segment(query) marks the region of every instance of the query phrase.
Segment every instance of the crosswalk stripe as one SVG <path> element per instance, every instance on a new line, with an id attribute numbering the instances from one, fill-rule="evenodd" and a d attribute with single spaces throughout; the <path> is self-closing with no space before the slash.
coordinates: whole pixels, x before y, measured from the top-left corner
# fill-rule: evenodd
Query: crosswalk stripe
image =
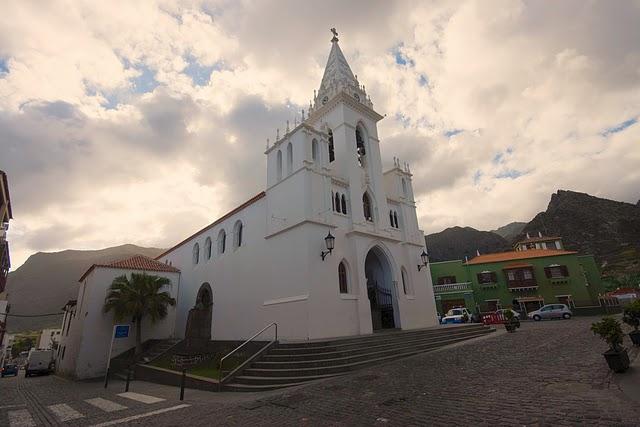
<path id="1" fill-rule="evenodd" d="M 27 409 L 23 409 L 21 410 L 14 410 L 8 412 L 9 424 L 10 427 L 35 427 L 36 424 L 31 415 Z"/>
<path id="2" fill-rule="evenodd" d="M 146 413 L 139 414 L 131 416 L 124 418 L 113 420 L 94 425 L 93 427 L 105 427 L 119 424 L 128 423 L 135 420 L 152 416 L 189 407 L 191 405 L 185 404 L 181 404 L 175 406 L 164 408 Z"/>
<path id="3" fill-rule="evenodd" d="M 164 399 L 133 392 L 126 392 L 118 394 L 118 396 L 138 401 L 143 403 L 150 404 L 156 403 L 166 400 Z"/>
<path id="4" fill-rule="evenodd" d="M 48 409 L 53 412 L 60 422 L 63 422 L 84 417 L 84 415 L 79 412 L 75 410 L 67 404 L 57 404 L 48 406 Z"/>
<path id="5" fill-rule="evenodd" d="M 118 403 L 106 399 L 100 398 L 95 398 L 91 399 L 87 399 L 84 401 L 106 412 L 112 412 L 127 409 L 127 407 Z"/>

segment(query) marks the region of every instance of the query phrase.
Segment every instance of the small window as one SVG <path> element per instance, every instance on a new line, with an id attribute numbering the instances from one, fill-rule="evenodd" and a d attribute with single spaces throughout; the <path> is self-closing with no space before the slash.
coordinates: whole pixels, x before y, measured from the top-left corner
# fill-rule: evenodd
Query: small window
<path id="1" fill-rule="evenodd" d="M 403 266 L 401 270 L 401 274 L 403 289 L 405 295 L 410 294 L 411 294 L 411 291 L 406 271 Z"/>
<path id="2" fill-rule="evenodd" d="M 406 198 L 408 195 L 406 180 L 403 177 L 401 180 L 403 195 Z"/>
<path id="3" fill-rule="evenodd" d="M 495 272 L 485 271 L 484 271 L 477 274 L 478 281 L 480 284 L 484 284 L 493 283 L 497 282 L 497 276 Z"/>
<path id="4" fill-rule="evenodd" d="M 456 276 L 442 276 L 438 278 L 437 283 L 439 285 L 452 284 L 456 283 Z"/>
<path id="5" fill-rule="evenodd" d="M 219 232 L 218 237 L 217 243 L 218 249 L 218 254 L 222 254 L 225 252 L 226 248 L 226 233 L 224 229 Z"/>
<path id="6" fill-rule="evenodd" d="M 332 209 L 335 213 L 336 209 L 335 200 L 333 191 L 332 190 L 331 195 Z"/>
<path id="7" fill-rule="evenodd" d="M 565 278 L 569 276 L 568 269 L 566 266 L 562 265 L 551 265 L 553 266 L 546 267 L 545 270 L 545 274 L 547 278 L 556 279 Z"/>
<path id="8" fill-rule="evenodd" d="M 282 169 L 283 165 L 282 160 L 282 151 L 280 150 L 278 150 L 277 155 L 277 179 L 279 182 L 282 178 Z"/>
<path id="9" fill-rule="evenodd" d="M 529 280 L 534 278 L 533 277 L 531 270 L 527 269 L 526 269 L 524 270 L 523 271 L 523 276 L 525 280 Z"/>
<path id="10" fill-rule="evenodd" d="M 342 194 L 341 199 L 342 213 L 346 215 L 347 213 L 347 209 L 346 198 L 344 194 Z"/>
<path id="11" fill-rule="evenodd" d="M 366 153 L 365 146 L 365 142 L 361 128 L 358 126 L 355 131 L 356 145 L 356 151 L 358 163 L 362 167 L 364 164 L 364 157 Z"/>
<path id="12" fill-rule="evenodd" d="M 341 294 L 345 294 L 348 293 L 348 284 L 347 269 L 345 264 L 343 260 L 339 265 L 338 269 L 339 281 L 339 290 Z"/>
<path id="13" fill-rule="evenodd" d="M 393 229 L 394 225 L 394 220 L 393 211 L 389 211 L 390 223 L 390 225 Z"/>
<path id="14" fill-rule="evenodd" d="M 335 159 L 334 145 L 333 134 L 330 128 L 328 131 L 328 135 L 329 155 L 329 162 L 333 162 Z"/>
<path id="15" fill-rule="evenodd" d="M 238 248 L 242 246 L 243 240 L 243 224 L 240 220 L 235 223 L 234 230 L 234 248 Z"/>
<path id="16" fill-rule="evenodd" d="M 398 216 L 396 211 L 393 212 L 393 213 L 395 228 L 399 228 L 398 220 Z"/>
<path id="17" fill-rule="evenodd" d="M 212 242 L 210 237 L 207 237 L 205 243 L 205 253 L 207 260 L 211 259 L 212 251 Z"/>
<path id="18" fill-rule="evenodd" d="M 340 212 L 341 210 L 341 202 L 339 193 L 336 193 L 335 196 L 334 205 L 335 203 L 335 211 Z"/>
<path id="19" fill-rule="evenodd" d="M 289 176 L 292 172 L 293 168 L 293 147 L 291 142 L 289 142 L 287 146 L 287 173 Z"/>
<path id="20" fill-rule="evenodd" d="M 199 260 L 199 245 L 197 242 L 193 247 L 193 262 L 194 264 L 198 264 Z"/>
<path id="21" fill-rule="evenodd" d="M 372 210 L 371 201 L 369 196 L 366 192 L 363 195 L 363 209 L 364 217 L 366 221 L 373 222 Z"/>
<path id="22" fill-rule="evenodd" d="M 510 270 L 508 271 L 507 272 L 507 279 L 510 281 L 515 281 L 515 272 L 511 270 Z"/>
<path id="23" fill-rule="evenodd" d="M 318 154 L 318 143 L 316 139 L 313 139 L 312 142 L 312 160 L 315 162 L 317 162 L 319 157 Z"/>

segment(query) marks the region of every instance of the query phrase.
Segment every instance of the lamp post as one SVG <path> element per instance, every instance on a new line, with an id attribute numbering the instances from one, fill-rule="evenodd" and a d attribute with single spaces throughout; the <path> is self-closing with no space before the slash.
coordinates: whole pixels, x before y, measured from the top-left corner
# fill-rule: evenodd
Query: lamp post
<path id="1" fill-rule="evenodd" d="M 423 250 L 420 256 L 421 258 L 422 264 L 417 266 L 419 272 L 422 268 L 427 266 L 429 260 L 428 259 L 428 254 Z"/>
<path id="2" fill-rule="evenodd" d="M 321 251 L 321 255 L 323 262 L 327 255 L 331 253 L 334 248 L 335 241 L 335 237 L 332 235 L 330 231 L 329 231 L 327 236 L 324 238 L 326 247 L 327 247 L 327 251 Z"/>

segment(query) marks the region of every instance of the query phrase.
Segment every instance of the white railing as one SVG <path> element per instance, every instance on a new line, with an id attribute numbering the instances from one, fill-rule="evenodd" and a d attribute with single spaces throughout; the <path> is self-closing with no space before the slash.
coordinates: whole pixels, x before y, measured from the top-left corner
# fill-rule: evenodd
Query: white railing
<path id="1" fill-rule="evenodd" d="M 461 291 L 470 290 L 470 282 L 463 282 L 459 283 L 445 284 L 437 285 L 433 285 L 434 293 L 452 292 L 457 291 Z"/>

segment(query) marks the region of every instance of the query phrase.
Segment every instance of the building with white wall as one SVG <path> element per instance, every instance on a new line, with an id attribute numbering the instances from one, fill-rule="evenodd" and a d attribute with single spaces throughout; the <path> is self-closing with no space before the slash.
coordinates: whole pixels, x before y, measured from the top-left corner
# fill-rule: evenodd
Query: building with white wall
<path id="1" fill-rule="evenodd" d="M 183 337 L 189 314 L 201 289 L 212 291 L 212 335 L 214 339 L 229 340 L 246 338 L 272 321 L 278 323 L 281 337 L 287 339 L 310 339 L 365 334 L 384 328 L 414 329 L 437 324 L 431 280 L 428 268 L 418 269 L 424 247 L 424 235 L 418 223 L 409 167 L 395 160 L 392 169 L 383 171 L 377 123 L 384 117 L 374 110 L 372 101 L 352 72 L 334 36 L 322 82 L 307 115 L 291 129 L 287 128 L 265 152 L 267 167 L 266 190 L 156 258 L 181 270 L 181 288 L 176 320 L 176 333 Z M 335 236 L 335 249 L 322 259 L 327 233 Z"/>
<path id="2" fill-rule="evenodd" d="M 306 116 L 303 111 L 301 123 L 287 128 L 266 151 L 266 189 L 243 204 L 158 256 L 154 264 L 149 259 L 127 260 L 108 265 L 94 266 L 82 277 L 77 301 L 70 301 L 66 306 L 57 358 L 59 370 L 80 378 L 103 374 L 106 366 L 109 339 L 114 321 L 113 316 L 102 312 L 107 290 L 115 276 L 137 270 L 152 271 L 170 278 L 172 295 L 178 303 L 169 316 L 156 326 L 144 325 L 143 339 L 183 338 L 192 335 L 195 323 L 200 335 L 204 318 L 206 340 L 244 340 L 273 321 L 278 323 L 280 339 L 301 340 L 367 334 L 386 328 L 412 329 L 437 325 L 435 305 L 429 268 L 422 259 L 424 248 L 424 234 L 418 224 L 410 169 L 395 159 L 391 168 L 383 172 L 377 123 L 384 117 L 373 109 L 373 103 L 352 72 L 340 48 L 335 34 L 321 85 Z M 134 346 L 133 338 L 114 347 L 114 355 Z M 329 234 L 335 238 L 333 250 L 327 251 L 326 238 Z"/>
<path id="3" fill-rule="evenodd" d="M 51 329 L 43 329 L 41 332 L 36 345 L 37 349 L 43 350 L 56 349 L 60 339 L 61 329 L 57 328 Z"/>
<path id="4" fill-rule="evenodd" d="M 65 304 L 59 344 L 55 353 L 57 372 L 79 379 L 96 377 L 102 375 L 106 372 L 107 361 L 113 328 L 116 323 L 113 312 L 104 313 L 103 309 L 108 290 L 115 278 L 124 275 L 130 277 L 132 272 L 144 272 L 169 279 L 170 283 L 164 291 L 169 292 L 174 299 L 178 296 L 180 283 L 180 274 L 178 269 L 143 256 L 137 256 L 108 264 L 93 264 L 80 279 L 78 298 Z M 175 325 L 176 311 L 174 307 L 169 307 L 167 318 L 152 324 L 147 318 L 142 320 L 142 340 L 172 338 L 175 334 Z M 119 338 L 113 342 L 112 358 L 136 346 L 134 326 L 129 319 L 118 324 L 130 324 L 130 333 L 128 338 Z"/>

